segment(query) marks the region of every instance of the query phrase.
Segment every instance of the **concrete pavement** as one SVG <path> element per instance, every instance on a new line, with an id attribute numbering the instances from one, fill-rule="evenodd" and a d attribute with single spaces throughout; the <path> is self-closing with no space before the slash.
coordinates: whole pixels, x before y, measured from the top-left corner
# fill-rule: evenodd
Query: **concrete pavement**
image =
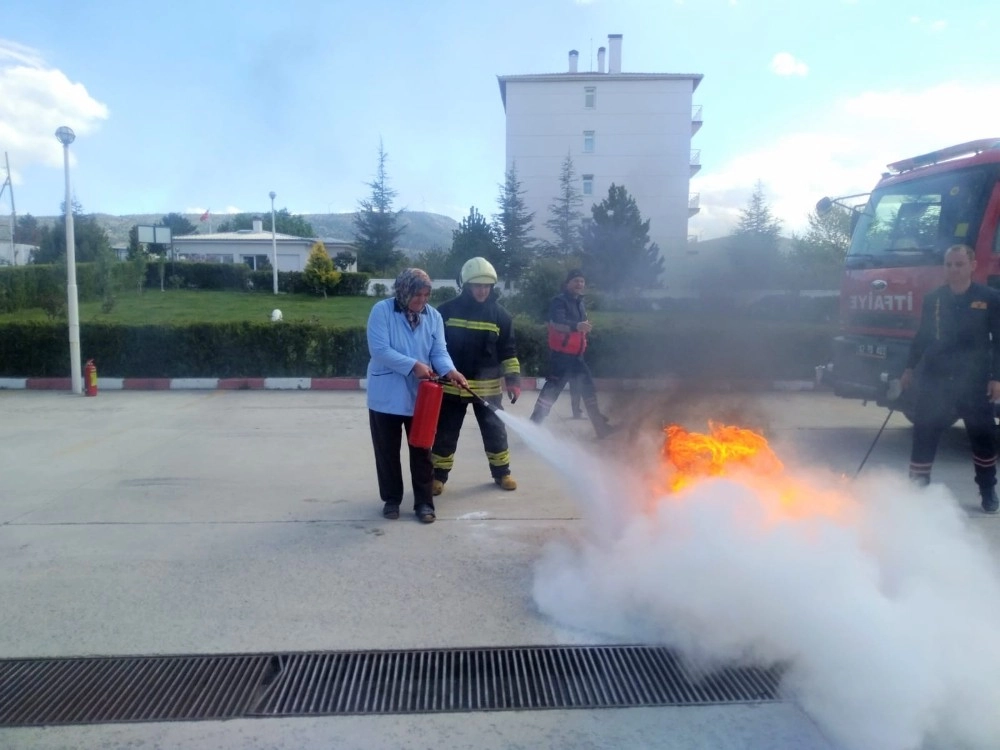
<path id="1" fill-rule="evenodd" d="M 446 493 L 438 499 L 438 523 L 425 528 L 408 513 L 393 523 L 381 518 L 362 392 L 117 392 L 86 399 L 62 393 L 0 391 L 0 599 L 0 657 L 241 652 L 482 646 L 607 642 L 597 635 L 567 629 L 539 615 L 530 595 L 534 563 L 546 541 L 580 533 L 581 517 L 558 474 L 513 438 L 513 469 L 521 488 L 506 494 L 491 483 L 471 412 Z M 788 703 L 750 706 L 238 721 L 0 730 L 0 747 L 545 747 L 834 748 L 804 714 Z M 885 413 L 818 393 L 711 396 L 689 401 L 621 396 L 608 409 L 648 428 L 665 416 L 703 430 L 706 412 L 766 429 L 776 448 L 845 473 L 854 473 Z M 571 435 L 595 455 L 655 448 L 657 439 L 626 435 L 610 443 L 594 443 L 588 422 L 568 420 L 569 398 L 562 398 L 548 425 L 555 432 Z M 967 493 L 971 468 L 959 438 L 948 436 L 936 478 Z M 909 430 L 897 414 L 869 463 L 904 468 Z M 1000 541 L 993 519 L 977 519 L 996 549 Z M 535 398 L 529 392 L 511 413 L 526 417 Z"/>

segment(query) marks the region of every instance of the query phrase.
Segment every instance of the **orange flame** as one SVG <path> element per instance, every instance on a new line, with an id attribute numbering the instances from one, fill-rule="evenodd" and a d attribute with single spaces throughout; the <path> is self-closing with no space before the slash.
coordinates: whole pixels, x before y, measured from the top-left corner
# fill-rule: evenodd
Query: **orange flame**
<path id="1" fill-rule="evenodd" d="M 737 481 L 750 487 L 764 504 L 780 516 L 828 515 L 840 516 L 844 509 L 844 497 L 836 491 L 822 490 L 787 475 L 784 466 L 774 453 L 764 436 L 749 429 L 727 425 L 718 425 L 709 422 L 709 434 L 693 433 L 678 425 L 670 425 L 664 429 L 665 439 L 662 450 L 664 475 L 662 487 L 670 494 L 675 495 L 709 478 L 723 477 Z"/>

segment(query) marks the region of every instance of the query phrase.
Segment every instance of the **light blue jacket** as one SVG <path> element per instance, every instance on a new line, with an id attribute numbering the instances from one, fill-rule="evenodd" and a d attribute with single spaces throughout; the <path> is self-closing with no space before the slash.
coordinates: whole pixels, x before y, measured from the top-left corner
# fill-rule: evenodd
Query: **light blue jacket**
<path id="1" fill-rule="evenodd" d="M 394 297 L 375 303 L 370 313 L 367 326 L 367 339 L 371 358 L 367 370 L 367 407 L 373 411 L 408 416 L 413 414 L 419 380 L 410 372 L 417 361 L 429 364 L 437 375 L 444 375 L 455 368 L 446 348 L 443 320 L 438 311 L 429 305 L 425 306 L 419 325 L 412 330 L 403 312 L 397 310 Z"/>

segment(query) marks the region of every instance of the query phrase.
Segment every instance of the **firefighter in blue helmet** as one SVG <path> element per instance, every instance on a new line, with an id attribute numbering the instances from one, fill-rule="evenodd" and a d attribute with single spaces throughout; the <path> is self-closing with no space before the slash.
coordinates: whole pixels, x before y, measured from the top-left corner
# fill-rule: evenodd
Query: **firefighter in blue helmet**
<path id="1" fill-rule="evenodd" d="M 475 257 L 466 262 L 461 269 L 462 292 L 459 296 L 440 305 L 438 310 L 444 320 L 447 347 L 457 369 L 467 374 L 470 389 L 496 409 L 502 409 L 502 395 L 505 390 L 511 402 L 515 402 L 520 394 L 520 365 L 517 358 L 512 318 L 496 301 L 493 291 L 498 278 L 494 267 L 485 258 Z M 433 494 L 441 494 L 453 465 L 460 431 L 470 402 L 479 426 L 491 474 L 496 484 L 504 490 L 513 491 L 518 487 L 510 471 L 510 454 L 505 426 L 492 409 L 465 391 L 453 385 L 444 385 L 444 394 L 432 456 L 434 471 Z"/>

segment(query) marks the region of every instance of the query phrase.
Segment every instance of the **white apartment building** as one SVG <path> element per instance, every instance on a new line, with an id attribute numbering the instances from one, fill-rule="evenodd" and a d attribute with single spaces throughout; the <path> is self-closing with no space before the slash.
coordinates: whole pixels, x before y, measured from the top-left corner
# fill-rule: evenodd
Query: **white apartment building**
<path id="1" fill-rule="evenodd" d="M 569 51 L 569 71 L 557 73 L 497 76 L 506 116 L 506 169 L 515 164 L 528 210 L 535 212 L 534 229 L 538 238 L 554 239 L 543 226 L 550 217 L 549 209 L 559 192 L 559 178 L 564 159 L 570 153 L 583 202 L 581 213 L 589 218 L 591 206 L 606 198 L 611 183 L 625 187 L 635 200 L 644 219 L 650 219 L 650 239 L 658 244 L 665 261 L 665 281 L 671 277 L 671 266 L 685 264 L 688 241 L 688 219 L 698 212 L 698 197 L 689 193 L 690 177 L 700 169 L 700 153 L 691 149 L 691 139 L 701 126 L 701 108 L 693 106 L 692 95 L 702 79 L 702 74 L 622 73 L 622 34 L 608 35 L 608 48 L 598 48 L 597 71 L 579 71 L 577 50 Z"/>

